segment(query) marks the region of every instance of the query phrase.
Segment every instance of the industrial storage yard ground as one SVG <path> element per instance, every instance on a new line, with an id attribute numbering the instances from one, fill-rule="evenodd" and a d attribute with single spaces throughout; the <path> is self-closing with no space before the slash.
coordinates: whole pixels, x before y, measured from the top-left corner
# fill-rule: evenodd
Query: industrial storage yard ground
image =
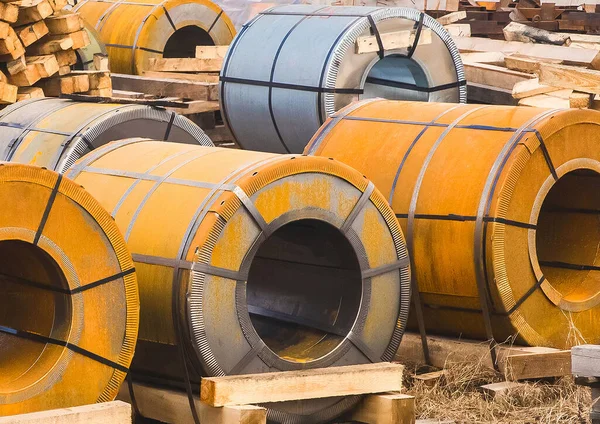
<path id="1" fill-rule="evenodd" d="M 365 0 L 272 2 L 183 0 L 0 0 L 0 311 L 0 424 L 124 423 L 217 424 L 600 423 L 600 147 L 600 0 Z"/>

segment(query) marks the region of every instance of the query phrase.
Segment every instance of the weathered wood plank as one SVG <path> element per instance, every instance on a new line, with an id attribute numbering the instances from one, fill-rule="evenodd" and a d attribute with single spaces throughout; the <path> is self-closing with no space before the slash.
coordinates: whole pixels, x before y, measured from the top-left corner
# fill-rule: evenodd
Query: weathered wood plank
<path id="1" fill-rule="evenodd" d="M 26 414 L 14 416 L 0 417 L 0 424 L 130 424 L 132 420 L 131 406 L 125 402 L 117 401 L 81 406 Z"/>
<path id="2" fill-rule="evenodd" d="M 159 97 L 178 97 L 183 99 L 202 100 L 218 100 L 218 84 L 214 83 L 206 83 L 168 78 L 151 78 L 144 76 L 117 74 L 111 73 L 113 89 L 118 90 L 141 92 L 152 94 Z"/>
<path id="3" fill-rule="evenodd" d="M 558 351 L 509 355 L 506 359 L 506 370 L 505 374 L 508 380 L 517 380 L 564 376 L 571 374 L 571 350 Z"/>
<path id="4" fill-rule="evenodd" d="M 538 71 L 540 83 L 563 88 L 567 88 L 583 92 L 594 94 L 600 94 L 600 72 L 594 70 L 571 67 L 562 65 L 544 64 L 540 64 Z"/>
<path id="5" fill-rule="evenodd" d="M 385 50 L 391 50 L 410 47 L 414 44 L 415 36 L 415 30 L 402 30 L 404 31 L 399 31 L 380 34 L 382 44 Z M 379 51 L 379 46 L 375 36 L 362 36 L 357 38 L 356 43 L 356 53 L 359 54 L 370 53 Z M 430 29 L 422 29 L 419 39 L 418 45 L 432 44 L 432 34 Z"/>
<path id="6" fill-rule="evenodd" d="M 571 350 L 572 360 L 572 366 L 571 373 L 579 377 L 600 377 L 600 345 L 582 345 L 578 346 L 574 346 Z"/>
<path id="7" fill-rule="evenodd" d="M 384 394 L 368 395 L 358 406 L 351 416 L 351 420 L 367 424 L 413 424 L 415 421 L 415 400 L 413 396 L 397 393 Z"/>

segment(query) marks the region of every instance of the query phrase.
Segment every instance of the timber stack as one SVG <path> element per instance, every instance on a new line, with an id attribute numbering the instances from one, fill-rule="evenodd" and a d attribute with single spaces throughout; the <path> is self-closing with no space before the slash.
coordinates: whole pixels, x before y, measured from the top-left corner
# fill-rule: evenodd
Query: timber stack
<path id="1" fill-rule="evenodd" d="M 89 45 L 90 41 L 79 14 L 64 11 L 67 2 L 63 0 L 21 0 L 12 2 L 3 2 L 0 6 L 0 88 L 0 103 L 9 104 L 24 99 L 75 93 L 105 93 L 112 88 L 106 58 L 98 56 L 96 60 L 99 72 L 72 72 L 72 68 L 78 61 L 76 50 Z"/>

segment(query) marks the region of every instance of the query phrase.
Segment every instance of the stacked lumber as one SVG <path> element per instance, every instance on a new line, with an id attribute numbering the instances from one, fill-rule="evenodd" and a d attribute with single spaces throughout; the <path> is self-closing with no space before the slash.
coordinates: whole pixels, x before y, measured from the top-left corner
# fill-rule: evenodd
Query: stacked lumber
<path id="1" fill-rule="evenodd" d="M 25 99 L 74 93 L 92 93 L 102 90 L 106 93 L 110 86 L 110 76 L 107 69 L 103 68 L 96 74 L 73 73 L 72 68 L 78 61 L 76 50 L 89 45 L 90 41 L 79 14 L 63 11 L 67 0 L 21 0 L 7 1 L 3 0 L 0 4 L 0 104 L 8 104 Z M 100 56 L 97 61 L 101 67 L 105 62 Z"/>
<path id="2" fill-rule="evenodd" d="M 196 46 L 196 53 L 194 58 L 155 58 L 151 59 L 146 70 L 142 71 L 144 76 L 162 78 L 172 78 L 198 82 L 213 83 L 218 83 L 219 79 L 219 74 L 223 64 L 223 60 L 227 52 L 229 46 Z"/>

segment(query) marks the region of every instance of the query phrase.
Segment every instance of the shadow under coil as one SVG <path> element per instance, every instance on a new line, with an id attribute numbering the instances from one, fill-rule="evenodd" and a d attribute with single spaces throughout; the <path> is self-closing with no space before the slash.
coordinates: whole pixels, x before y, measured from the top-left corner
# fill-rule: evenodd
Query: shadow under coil
<path id="1" fill-rule="evenodd" d="M 353 104 L 332 117 L 318 132 L 306 149 L 308 154 L 332 157 L 358 169 L 374 182 L 391 204 L 406 235 L 416 281 L 422 298 L 427 329 L 434 333 L 482 339 L 489 339 L 482 313 L 487 304 L 490 311 L 492 336 L 499 342 L 511 337 L 518 343 L 564 349 L 576 344 L 600 342 L 600 152 L 598 145 L 600 114 L 596 111 L 572 109 L 563 110 L 504 106 L 434 104 L 372 100 Z"/>
<path id="2" fill-rule="evenodd" d="M 185 375 L 180 360 L 182 352 L 187 359 L 190 382 L 197 392 L 201 376 L 216 376 L 390 361 L 397 350 L 406 323 L 410 299 L 409 264 L 402 232 L 387 202 L 366 178 L 347 166 L 327 158 L 275 154 L 157 142 L 141 139 L 128 139 L 103 146 L 79 160 L 67 174 L 91 192 L 112 215 L 126 238 L 138 270 L 141 299 L 141 322 L 137 352 L 133 367 L 135 379 L 182 388 Z M 353 406 L 360 398 L 350 397 L 271 404 L 268 417 L 276 422 L 325 422 Z"/>
<path id="3" fill-rule="evenodd" d="M 131 362 L 136 344 L 139 318 L 139 302 L 136 276 L 131 255 L 119 230 L 109 214 L 83 188 L 53 171 L 29 165 L 0 163 L 0 249 L 0 416 L 11 415 L 111 401 L 116 397 Z"/>

